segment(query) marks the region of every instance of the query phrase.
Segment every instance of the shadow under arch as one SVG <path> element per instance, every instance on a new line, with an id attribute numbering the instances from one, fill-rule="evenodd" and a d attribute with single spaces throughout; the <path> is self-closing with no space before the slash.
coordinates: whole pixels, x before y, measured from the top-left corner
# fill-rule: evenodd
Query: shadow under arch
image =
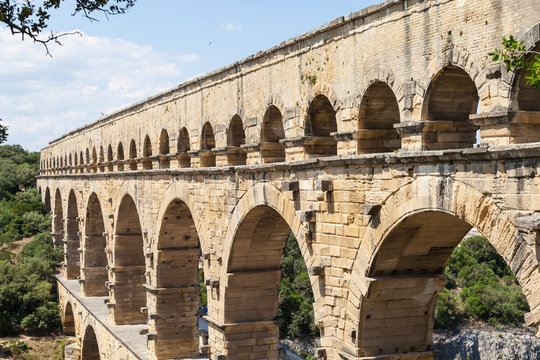
<path id="1" fill-rule="evenodd" d="M 375 356 L 409 352 L 420 352 L 430 359 L 432 342 L 433 313 L 436 296 L 445 284 L 444 269 L 452 252 L 473 226 L 488 239 L 509 265 L 523 289 L 533 313 L 539 312 L 533 285 L 540 277 L 537 271 L 535 250 L 527 245 L 518 235 L 518 229 L 510 217 L 489 198 L 470 186 L 448 178 L 427 177 L 412 182 L 401 188 L 386 199 L 378 213 L 374 214 L 363 237 L 353 268 L 352 279 L 348 297 L 346 333 L 351 334 L 345 338 L 347 352 L 356 356 Z"/>
<path id="2" fill-rule="evenodd" d="M 74 314 L 73 311 L 72 305 L 69 301 L 67 302 L 66 302 L 62 318 L 61 317 L 62 323 L 63 334 L 67 336 L 74 336 L 76 335 Z"/>
<path id="3" fill-rule="evenodd" d="M 280 265 L 285 244 L 290 232 L 295 234 L 308 268 L 313 262 L 310 249 L 305 241 L 303 228 L 295 215 L 294 208 L 272 185 L 259 184 L 252 187 L 239 202 L 234 213 L 225 238 L 223 263 L 226 270 L 226 276 L 220 284 L 220 295 L 223 308 L 218 319 L 212 319 L 209 324 L 210 338 L 213 339 L 212 332 L 219 332 L 225 339 L 225 349 L 221 349 L 227 354 L 249 354 L 258 358 L 277 359 L 279 336 L 279 324 L 277 320 L 278 308 L 278 287 L 281 277 Z M 252 332 L 250 344 L 233 340 L 242 332 Z M 319 288 L 316 277 L 310 277 L 312 287 Z M 321 295 L 314 289 L 315 300 Z M 260 342 L 264 342 L 265 346 L 257 346 Z M 218 322 L 224 324 L 219 327 Z"/>
<path id="4" fill-rule="evenodd" d="M 97 338 L 94 330 L 92 326 L 88 325 L 85 330 L 84 335 L 82 341 L 81 356 L 81 360 L 100 360 L 101 358 Z"/>
<path id="5" fill-rule="evenodd" d="M 44 201 L 44 206 L 46 214 L 51 212 L 51 199 L 50 190 L 48 186 L 45 191 L 44 198 L 43 203 Z M 40 190 L 41 192 L 41 187 Z"/>
<path id="6" fill-rule="evenodd" d="M 86 209 L 84 243 L 82 257 L 81 278 L 84 280 L 83 285 L 83 289 L 85 296 L 104 296 L 108 295 L 108 291 L 104 283 L 108 280 L 107 263 L 107 256 L 105 252 L 106 246 L 104 219 L 99 198 L 94 191 L 90 196 L 88 200 Z"/>
<path id="7" fill-rule="evenodd" d="M 199 328 L 198 324 L 199 290 L 198 281 L 201 250 L 196 225 L 187 203 L 178 198 L 174 198 L 167 206 L 161 217 L 157 247 L 154 253 L 155 261 L 155 283 L 147 287 L 147 294 L 150 304 L 155 304 L 155 308 L 149 310 L 160 316 L 154 318 L 150 317 L 149 323 L 150 332 L 155 333 L 158 338 L 148 341 L 148 347 L 150 352 L 154 353 L 157 359 L 164 359 L 199 356 Z"/>
<path id="8" fill-rule="evenodd" d="M 66 279 L 73 280 L 80 276 L 80 255 L 79 251 L 80 245 L 79 211 L 77 198 L 73 189 L 69 193 L 68 201 L 66 223 L 66 228 L 64 254 L 64 272 Z"/>
<path id="9" fill-rule="evenodd" d="M 126 193 L 122 198 L 116 214 L 116 223 L 114 237 L 113 261 L 114 265 L 110 267 L 109 277 L 112 286 L 110 286 L 111 310 L 112 319 L 116 325 L 137 324 L 145 323 L 146 315 L 141 312 L 141 308 L 146 306 L 145 273 L 144 243 L 139 213 L 132 196 Z"/>
<path id="10" fill-rule="evenodd" d="M 372 82 L 363 94 L 359 108 L 359 122 L 357 153 L 359 154 L 383 152 L 388 152 L 398 150 L 401 146 L 401 142 L 397 130 L 393 127 L 400 122 L 400 111 L 398 102 L 393 90 L 387 83 L 379 80 Z"/>
<path id="11" fill-rule="evenodd" d="M 54 209 L 52 220 L 52 235 L 54 239 L 54 243 L 55 247 L 59 247 L 62 244 L 64 232 L 64 226 L 63 213 L 62 198 L 61 193 L 58 187 L 55 192 Z"/>
<path id="12" fill-rule="evenodd" d="M 422 134 L 422 144 L 430 150 L 437 150 L 472 147 L 476 141 L 476 126 L 468 117 L 472 114 L 476 114 L 479 101 L 478 91 L 475 83 L 469 73 L 464 69 L 455 65 L 447 65 L 438 71 L 432 78 L 426 91 L 422 106 L 422 119 L 424 123 Z"/>

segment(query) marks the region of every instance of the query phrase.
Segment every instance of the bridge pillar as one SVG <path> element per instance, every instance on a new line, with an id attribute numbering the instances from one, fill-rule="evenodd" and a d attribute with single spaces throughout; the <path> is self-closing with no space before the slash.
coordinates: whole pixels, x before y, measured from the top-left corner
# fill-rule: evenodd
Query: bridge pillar
<path id="1" fill-rule="evenodd" d="M 193 286 L 174 288 L 155 288 L 145 285 L 147 292 L 148 318 L 149 333 L 157 336 L 149 337 L 148 344 L 148 349 L 150 353 L 154 354 L 156 359 L 186 358 L 199 357 L 198 328 L 198 286 Z"/>
<path id="2" fill-rule="evenodd" d="M 81 278 L 83 281 L 83 291 L 86 296 L 104 296 L 109 295 L 104 285 L 108 278 L 108 273 L 106 267 L 106 260 L 104 250 L 106 246 L 106 238 L 101 234 L 94 234 L 92 235 L 86 235 L 84 243 L 85 244 L 82 263 L 85 265 L 81 267 Z"/>
<path id="3" fill-rule="evenodd" d="M 217 360 L 219 355 L 223 355 L 230 359 L 278 359 L 279 333 L 279 325 L 277 321 L 261 321 L 226 324 L 220 324 L 207 316 L 204 318 L 208 321 L 210 353 L 210 359 Z"/>

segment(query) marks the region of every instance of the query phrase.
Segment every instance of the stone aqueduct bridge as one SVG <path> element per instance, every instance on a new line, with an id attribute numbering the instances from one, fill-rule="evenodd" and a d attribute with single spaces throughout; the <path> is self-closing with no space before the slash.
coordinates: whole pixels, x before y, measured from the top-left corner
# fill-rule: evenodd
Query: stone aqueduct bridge
<path id="1" fill-rule="evenodd" d="M 207 352 L 211 359 L 276 359 L 278 355 L 277 294 L 283 245 L 290 231 L 295 234 L 308 267 L 315 298 L 315 321 L 321 332 L 320 359 L 432 359 L 433 310 L 436 294 L 444 285 L 443 269 L 452 251 L 472 226 L 484 234 L 507 261 L 523 288 L 531 309 L 526 318 L 528 326 L 540 326 L 539 220 L 540 199 L 540 94 L 526 85 L 523 74 L 509 73 L 489 60 L 487 52 L 498 46 L 502 35 L 513 34 L 522 39 L 529 50 L 540 49 L 540 4 L 537 0 L 433 1 L 402 0 L 387 2 L 338 19 L 307 34 L 120 111 L 51 142 L 42 152 L 42 171 L 37 183 L 47 207 L 51 208 L 55 240 L 64 243 L 65 259 L 58 281 L 65 332 L 77 335 L 77 345 L 68 356 L 85 359 L 151 359 L 196 358 Z M 198 335 L 198 266 L 204 267 L 208 297 L 208 338 Z"/>

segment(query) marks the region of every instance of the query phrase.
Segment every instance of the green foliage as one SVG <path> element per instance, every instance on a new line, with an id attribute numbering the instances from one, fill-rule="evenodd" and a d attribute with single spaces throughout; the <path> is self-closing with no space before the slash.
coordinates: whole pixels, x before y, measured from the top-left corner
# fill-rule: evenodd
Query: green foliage
<path id="1" fill-rule="evenodd" d="M 199 295 L 199 305 L 202 306 L 206 307 L 207 305 L 207 291 L 205 283 L 204 272 L 205 271 L 201 268 L 200 267 L 198 274 Z"/>
<path id="2" fill-rule="evenodd" d="M 0 148 L 0 199 L 4 199 L 14 194 L 22 189 L 26 189 L 35 186 L 35 178 L 39 171 L 39 153 L 30 153 L 25 150 L 19 145 L 2 145 Z"/>
<path id="3" fill-rule="evenodd" d="M 28 153 L 18 145 L 12 146 L 0 146 L 0 243 L 10 243 L 23 237 L 35 236 L 21 251 L 18 256 L 6 250 L 0 250 L 0 335 L 15 334 L 24 330 L 33 332 L 57 329 L 60 325 L 57 297 L 53 275 L 61 255 L 60 251 L 54 249 L 50 232 L 50 217 L 46 213 L 39 194 L 35 189 L 25 189 L 34 184 L 39 162 L 39 153 Z"/>
<path id="4" fill-rule="evenodd" d="M 503 50 L 497 49 L 488 53 L 494 62 L 501 61 L 505 64 L 506 71 L 522 70 L 526 71 L 525 78 L 530 86 L 537 89 L 540 89 L 540 53 L 528 52 L 526 47 L 524 45 L 524 41 L 517 41 L 511 34 L 509 38 L 503 37 L 502 40 Z"/>
<path id="5" fill-rule="evenodd" d="M 278 315 L 282 320 L 280 327 L 280 337 L 313 337 L 318 336 L 319 330 L 314 323 L 313 306 L 314 298 L 308 273 L 298 244 L 292 232 L 288 238 L 285 246 L 284 255 L 281 265 L 281 270 L 282 278 L 279 287 L 279 306 Z"/>
<path id="6" fill-rule="evenodd" d="M 55 287 L 52 278 L 57 263 L 61 257 L 60 251 L 53 248 L 51 236 L 47 233 L 42 233 L 35 236 L 33 240 L 25 246 L 17 258 L 17 262 L 5 261 L 0 261 L 0 335 L 14 334 L 22 330 L 36 331 L 56 329 L 60 326 Z"/>
<path id="7" fill-rule="evenodd" d="M 454 251 L 447 266 L 445 273 L 448 278 L 445 290 L 438 295 L 435 311 L 435 327 L 440 328 L 447 328 L 455 326 L 461 319 L 468 319 L 486 321 L 492 324 L 501 324 L 518 326 L 524 323 L 524 315 L 529 309 L 526 299 L 509 267 L 486 238 L 478 236 L 465 239 Z"/>
<path id="8" fill-rule="evenodd" d="M 440 294 L 439 292 L 436 302 L 434 321 L 436 328 L 440 328 L 451 327 L 455 326 L 463 316 L 462 312 L 459 306 L 459 299 L 457 296 L 447 289 L 444 289 Z"/>
<path id="9" fill-rule="evenodd" d="M 8 127 L 5 125 L 1 125 L 2 119 L 0 119 L 0 144 L 4 143 L 7 140 L 8 132 L 7 133 Z"/>

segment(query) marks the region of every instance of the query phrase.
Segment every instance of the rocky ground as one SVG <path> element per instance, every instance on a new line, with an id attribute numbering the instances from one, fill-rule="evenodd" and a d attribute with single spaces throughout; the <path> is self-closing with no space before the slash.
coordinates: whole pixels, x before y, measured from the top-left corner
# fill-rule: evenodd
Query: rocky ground
<path id="1" fill-rule="evenodd" d="M 446 331 L 435 331 L 434 336 L 434 349 L 440 351 L 439 360 L 540 360 L 540 339 L 536 338 L 534 329 L 524 328 L 496 327 L 483 324 L 468 324 L 459 328 Z M 298 339 L 294 340 L 286 339 L 279 342 L 298 354 L 308 354 L 313 356 L 315 350 L 318 346 L 318 340 L 311 341 Z"/>
<path id="2" fill-rule="evenodd" d="M 434 334 L 435 349 L 440 351 L 439 360 L 535 360 L 540 359 L 540 339 L 536 338 L 534 329 L 522 328 L 499 328 L 486 325 L 468 325 L 455 330 L 445 331 L 440 331 Z"/>

